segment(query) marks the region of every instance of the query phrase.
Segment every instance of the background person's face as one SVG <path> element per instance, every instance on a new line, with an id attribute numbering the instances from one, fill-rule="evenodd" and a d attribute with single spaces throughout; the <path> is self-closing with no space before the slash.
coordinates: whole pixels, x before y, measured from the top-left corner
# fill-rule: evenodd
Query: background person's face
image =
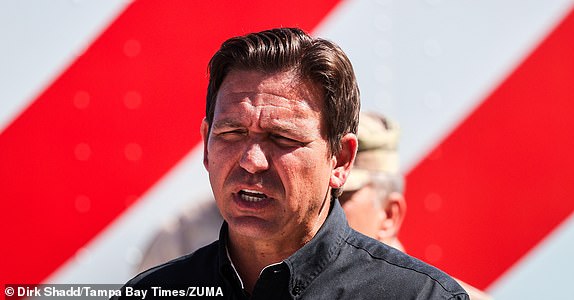
<path id="1" fill-rule="evenodd" d="M 213 122 L 210 133 L 206 138 L 205 163 L 217 204 L 230 229 L 230 233 L 243 238 L 279 241 L 305 239 L 317 226 L 321 206 L 329 193 L 330 179 L 334 164 L 329 152 L 321 111 L 323 103 L 321 90 L 310 82 L 300 80 L 290 72 L 275 74 L 266 74 L 254 71 L 231 71 L 226 77 L 218 93 Z M 205 137 L 207 129 L 202 129 Z"/>
<path id="2" fill-rule="evenodd" d="M 354 229 L 366 235 L 375 239 L 378 239 L 377 233 L 380 230 L 378 222 L 381 220 L 382 214 L 381 208 L 376 206 L 374 202 L 376 200 L 377 192 L 372 185 L 366 185 L 358 190 L 345 192 L 338 198 L 342 207 L 345 212 L 349 225 Z"/>

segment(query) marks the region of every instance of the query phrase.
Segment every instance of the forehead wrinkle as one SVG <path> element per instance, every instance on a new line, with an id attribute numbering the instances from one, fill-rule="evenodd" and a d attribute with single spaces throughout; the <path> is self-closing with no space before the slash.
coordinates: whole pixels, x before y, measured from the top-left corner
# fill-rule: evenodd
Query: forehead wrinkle
<path id="1" fill-rule="evenodd" d="M 226 105 L 216 105 L 216 116 L 218 111 L 221 117 L 229 119 L 220 124 L 243 127 L 252 126 L 252 122 L 257 122 L 257 127 L 262 130 L 296 133 L 300 136 L 312 132 L 314 128 L 319 128 L 323 136 L 322 93 L 313 82 L 294 76 L 283 77 L 279 82 L 273 81 L 276 74 L 271 75 L 251 72 L 234 71 L 237 75 L 245 72 L 246 76 L 231 76 L 225 80 L 218 94 L 218 101 L 225 99 Z M 309 111 L 316 119 L 312 124 L 307 123 Z M 244 80 L 245 78 L 255 77 L 254 81 Z"/>
<path id="2" fill-rule="evenodd" d="M 302 134 L 307 135 L 312 132 L 312 129 L 320 125 L 312 121 L 310 124 L 308 117 L 304 112 L 297 109 L 294 110 L 280 107 L 279 110 L 289 110 L 289 118 L 284 118 L 276 116 L 280 112 L 276 111 L 266 111 L 265 109 L 261 110 L 260 127 L 272 131 L 279 133 L 295 133 L 300 135 Z"/>
<path id="3" fill-rule="evenodd" d="M 305 104 L 308 108 L 321 110 L 322 101 L 316 101 L 315 96 L 323 94 L 321 88 L 309 79 L 301 78 L 299 74 L 293 70 L 283 71 L 271 74 L 261 73 L 250 71 L 232 70 L 228 75 L 237 73 L 238 74 L 245 73 L 257 76 L 254 81 L 244 80 L 243 76 L 229 78 L 223 82 L 219 93 L 223 93 L 244 99 L 246 98 L 252 101 L 258 100 L 263 95 L 270 95 L 272 100 L 275 97 L 291 102 L 297 102 Z M 278 76 L 282 76 L 278 82 L 273 80 Z M 279 89 L 279 93 L 274 91 Z"/>
<path id="4" fill-rule="evenodd" d="M 227 117 L 222 119 L 216 120 L 215 119 L 212 126 L 214 129 L 221 128 L 234 128 L 241 127 L 242 125 L 240 121 L 235 118 L 231 117 Z"/>
<path id="5" fill-rule="evenodd" d="M 306 99 L 292 99 L 277 94 L 265 93 L 260 93 L 243 92 L 239 93 L 230 93 L 230 95 L 238 95 L 230 102 L 236 104 L 224 106 L 217 109 L 218 112 L 223 113 L 231 113 L 239 107 L 246 111 L 241 113 L 235 113 L 244 116 L 246 112 L 260 112 L 260 114 L 264 112 L 272 118 L 273 110 L 286 110 L 293 116 L 298 118 L 304 116 L 307 111 L 317 112 L 317 110 L 312 107 Z"/>
<path id="6" fill-rule="evenodd" d="M 238 104 L 246 104 L 250 105 L 254 107 L 259 107 L 263 108 L 268 107 L 272 107 L 283 108 L 285 104 L 290 103 L 295 104 L 293 108 L 298 108 L 297 110 L 303 109 L 307 109 L 314 110 L 320 108 L 316 105 L 311 105 L 311 103 L 316 104 L 311 100 L 309 95 L 304 95 L 308 97 L 303 97 L 296 95 L 282 95 L 277 93 L 263 92 L 231 92 L 227 95 L 233 95 L 237 100 Z"/>

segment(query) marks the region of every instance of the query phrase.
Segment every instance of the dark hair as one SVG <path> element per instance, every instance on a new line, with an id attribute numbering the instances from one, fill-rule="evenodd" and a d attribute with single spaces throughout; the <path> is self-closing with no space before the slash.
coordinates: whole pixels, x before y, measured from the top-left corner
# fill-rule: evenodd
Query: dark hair
<path id="1" fill-rule="evenodd" d="M 296 28 L 278 28 L 231 38 L 224 42 L 211 59 L 208 66 L 209 80 L 206 103 L 206 118 L 210 128 L 213 120 L 217 94 L 220 87 L 227 74 L 232 70 L 254 70 L 269 73 L 294 70 L 302 78 L 310 80 L 322 88 L 324 99 L 323 121 L 327 129 L 327 137 L 331 154 L 337 154 L 341 149 L 340 139 L 348 132 L 357 133 L 360 104 L 359 91 L 352 66 L 346 55 L 335 43 L 319 38 L 312 38 L 300 29 Z"/>

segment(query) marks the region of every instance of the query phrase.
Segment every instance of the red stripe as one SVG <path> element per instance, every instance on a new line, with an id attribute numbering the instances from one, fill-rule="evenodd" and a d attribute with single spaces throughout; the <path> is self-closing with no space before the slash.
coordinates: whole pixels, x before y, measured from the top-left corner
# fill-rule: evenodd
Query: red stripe
<path id="1" fill-rule="evenodd" d="M 223 40 L 230 36 L 276 26 L 299 26 L 307 30 L 313 29 L 335 5 L 337 1 L 167 1 L 139 1 L 134 2 L 91 46 L 85 53 L 33 102 L 0 136 L 0 169 L 3 240 L 0 282 L 37 283 L 45 278 L 91 239 L 147 190 L 199 142 L 198 126 L 204 114 L 207 61 Z"/>
<path id="2" fill-rule="evenodd" d="M 574 117 L 574 83 L 574 10 L 505 81 L 488 97 L 476 111 L 407 176 L 409 211 L 402 236 L 408 249 L 414 255 L 429 260 L 450 273 L 482 288 L 486 287 L 545 237 L 561 222 L 574 211 Z"/>

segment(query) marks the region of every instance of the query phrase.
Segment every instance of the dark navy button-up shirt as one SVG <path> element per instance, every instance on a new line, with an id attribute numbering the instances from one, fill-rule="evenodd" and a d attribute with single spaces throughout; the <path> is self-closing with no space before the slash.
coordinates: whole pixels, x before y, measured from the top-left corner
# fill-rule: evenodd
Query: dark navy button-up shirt
<path id="1" fill-rule="evenodd" d="M 311 241 L 282 262 L 271 265 L 263 269 L 250 296 L 243 289 L 242 283 L 229 258 L 226 247 L 227 241 L 227 224 L 223 223 L 219 240 L 192 253 L 151 269 L 140 274 L 131 280 L 124 286 L 123 295 L 129 295 L 129 290 L 147 290 L 146 300 L 176 295 L 217 297 L 227 299 L 468 299 L 466 292 L 450 277 L 441 271 L 425 263 L 355 231 L 349 227 L 340 204 L 335 200 L 326 221 Z"/>

